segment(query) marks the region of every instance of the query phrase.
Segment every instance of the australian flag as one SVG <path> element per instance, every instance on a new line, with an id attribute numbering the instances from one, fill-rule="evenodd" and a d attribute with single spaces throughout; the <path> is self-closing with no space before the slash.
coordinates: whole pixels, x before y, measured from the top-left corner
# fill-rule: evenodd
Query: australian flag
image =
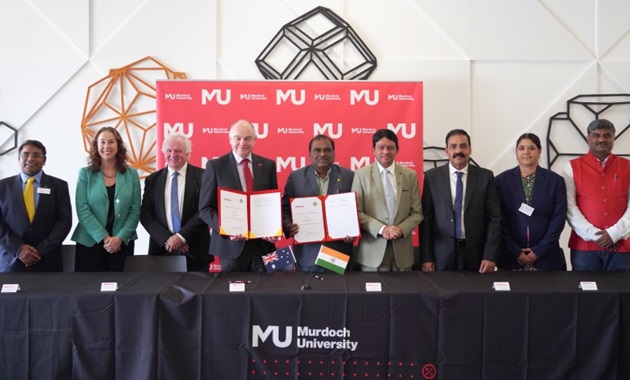
<path id="1" fill-rule="evenodd" d="M 261 256 L 266 269 L 270 273 L 279 270 L 289 265 L 294 264 L 296 260 L 292 250 L 291 246 L 286 246 L 288 247 L 281 248 L 267 255 Z"/>

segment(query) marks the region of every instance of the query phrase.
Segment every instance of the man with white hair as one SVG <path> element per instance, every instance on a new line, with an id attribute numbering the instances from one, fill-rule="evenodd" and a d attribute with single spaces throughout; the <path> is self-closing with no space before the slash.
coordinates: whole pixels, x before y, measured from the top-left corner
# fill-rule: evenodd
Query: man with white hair
<path id="1" fill-rule="evenodd" d="M 191 143 L 187 137 L 180 133 L 170 134 L 164 141 L 162 151 L 165 157 L 166 167 L 148 176 L 145 180 L 145 186 L 141 210 L 141 223 L 150 234 L 149 255 L 186 255 L 188 271 L 209 272 L 208 264 L 212 261 L 208 253 L 210 238 L 208 227 L 198 216 L 199 197 L 204 169 L 192 165 L 188 162 L 191 151 Z"/>
<path id="2" fill-rule="evenodd" d="M 262 256 L 275 250 L 274 237 L 264 237 L 260 239 L 245 239 L 243 235 L 233 236 L 224 236 L 219 233 L 218 204 L 218 187 L 248 192 L 267 190 L 274 190 L 278 188 L 275 161 L 252 153 L 256 144 L 256 132 L 252 124 L 246 120 L 240 120 L 232 125 L 229 135 L 229 140 L 232 150 L 223 156 L 208 161 L 204 174 L 199 209 L 199 216 L 212 230 L 210 249 L 210 254 L 220 257 L 222 272 L 243 271 L 264 272 L 265 268 L 262 260 Z"/>

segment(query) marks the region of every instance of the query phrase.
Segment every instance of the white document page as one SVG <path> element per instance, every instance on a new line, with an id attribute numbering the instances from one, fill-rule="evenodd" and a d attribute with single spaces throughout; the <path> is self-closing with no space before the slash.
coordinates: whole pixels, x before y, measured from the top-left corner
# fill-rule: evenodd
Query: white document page
<path id="1" fill-rule="evenodd" d="M 238 235 L 245 235 L 248 230 L 247 199 L 247 195 L 230 191 L 225 189 L 219 189 L 219 221 L 220 233 L 223 235 L 233 236 Z"/>
<path id="2" fill-rule="evenodd" d="M 273 236 L 277 237 L 282 236 L 281 198 L 281 191 L 273 191 L 275 192 L 254 193 L 250 194 L 250 222 L 251 234 L 248 238 L 260 238 Z"/>
<path id="3" fill-rule="evenodd" d="M 326 212 L 326 221 L 328 230 L 328 234 L 331 239 L 342 239 L 347 236 L 356 237 L 360 235 L 360 228 L 358 220 L 358 215 L 356 199 L 356 194 L 353 192 L 328 195 L 325 201 L 324 205 Z"/>
<path id="4" fill-rule="evenodd" d="M 291 203 L 292 218 L 293 222 L 298 225 L 299 229 L 298 233 L 294 237 L 295 243 L 322 242 L 325 238 L 325 230 L 323 212 L 321 201 L 318 197 L 302 197 L 293 199 Z"/>

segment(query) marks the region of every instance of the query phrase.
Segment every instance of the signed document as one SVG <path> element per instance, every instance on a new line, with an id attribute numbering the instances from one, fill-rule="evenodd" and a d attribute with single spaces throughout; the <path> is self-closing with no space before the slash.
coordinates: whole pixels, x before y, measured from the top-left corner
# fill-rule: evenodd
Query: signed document
<path id="1" fill-rule="evenodd" d="M 356 201 L 356 194 L 353 192 L 345 193 L 321 196 L 305 197 L 295 198 L 291 199 L 291 207 L 293 223 L 299 225 L 299 231 L 294 237 L 295 243 L 299 243 L 321 242 L 344 239 L 346 236 L 359 237 L 360 233 Z"/>
<path id="2" fill-rule="evenodd" d="M 231 236 L 242 235 L 247 239 L 251 239 L 274 236 L 278 237 L 282 236 L 281 199 L 281 194 L 280 190 L 261 191 L 248 193 L 236 190 L 223 188 L 219 188 L 218 212 L 219 218 L 219 231 L 221 235 Z"/>

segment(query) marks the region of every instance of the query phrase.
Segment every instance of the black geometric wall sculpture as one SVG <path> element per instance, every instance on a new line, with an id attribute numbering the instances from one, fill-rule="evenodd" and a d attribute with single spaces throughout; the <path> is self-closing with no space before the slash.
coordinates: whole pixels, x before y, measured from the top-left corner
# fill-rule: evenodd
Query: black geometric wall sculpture
<path id="1" fill-rule="evenodd" d="M 18 144 L 18 136 L 17 129 L 13 127 L 4 121 L 0 121 L 0 135 L 5 136 L 10 136 L 5 141 L 13 140 L 13 144 L 7 149 L 2 150 L 0 147 L 0 156 L 2 156 L 17 148 Z M 0 143 L 0 146 L 3 146 L 5 144 Z"/>
<path id="2" fill-rule="evenodd" d="M 615 142 L 619 140 L 630 127 L 630 94 L 586 94 L 573 97 L 567 101 L 567 110 L 556 114 L 550 117 L 547 132 L 547 165 L 550 170 L 560 157 L 577 157 L 585 154 L 586 150 L 576 152 L 566 151 L 561 147 L 562 141 L 573 137 L 586 142 L 586 127 L 590 121 L 602 118 L 611 119 L 616 129 Z M 619 156 L 630 156 L 630 153 L 623 153 L 623 147 L 616 145 L 615 154 Z M 578 114 L 585 115 L 584 120 L 579 120 Z"/>
<path id="3" fill-rule="evenodd" d="M 308 12 L 285 25 L 281 29 L 255 60 L 256 64 L 263 76 L 267 79 L 298 79 L 308 69 L 316 68 L 325 80 L 367 80 L 377 66 L 376 58 L 350 25 L 331 10 L 320 6 Z"/>

